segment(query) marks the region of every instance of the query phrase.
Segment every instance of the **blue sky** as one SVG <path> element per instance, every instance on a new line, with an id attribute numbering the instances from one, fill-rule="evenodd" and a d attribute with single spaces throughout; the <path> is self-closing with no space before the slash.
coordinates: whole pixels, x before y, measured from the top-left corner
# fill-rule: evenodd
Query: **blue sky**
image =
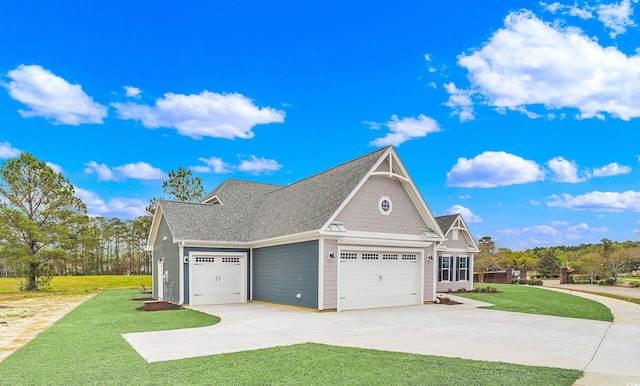
<path id="1" fill-rule="evenodd" d="M 640 226 L 640 37 L 637 0 L 557 2 L 468 1 L 386 3 L 382 2 L 226 1 L 3 2 L 0 6 L 0 159 L 11 158 L 26 150 L 65 173 L 93 215 L 127 219 L 142 215 L 150 197 L 162 196 L 161 184 L 170 168 L 192 167 L 209 192 L 229 177 L 286 185 L 389 144 L 394 145 L 435 215 L 462 212 L 475 237 L 490 236 L 501 246 L 515 249 L 551 245 L 590 243 L 606 238 L 619 241 L 634 239 Z"/>

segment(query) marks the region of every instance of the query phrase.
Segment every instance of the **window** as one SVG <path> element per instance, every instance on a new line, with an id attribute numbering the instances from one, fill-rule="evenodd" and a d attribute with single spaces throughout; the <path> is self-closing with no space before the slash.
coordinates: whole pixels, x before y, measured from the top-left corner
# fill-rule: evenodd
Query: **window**
<path id="1" fill-rule="evenodd" d="M 383 254 L 383 260 L 398 260 L 398 254 Z"/>
<path id="2" fill-rule="evenodd" d="M 451 267 L 452 257 L 450 256 L 439 256 L 439 272 L 438 281 L 452 281 L 452 271 Z"/>
<path id="3" fill-rule="evenodd" d="M 388 215 L 391 213 L 392 209 L 392 203 L 389 197 L 385 196 L 384 196 L 380 198 L 378 207 L 380 211 L 380 213 L 384 215 Z"/>
<path id="4" fill-rule="evenodd" d="M 458 263 L 458 269 L 456 277 L 457 280 L 462 281 L 468 281 L 469 279 L 469 257 L 465 256 L 460 256 L 462 257 L 457 257 Z"/>
<path id="5" fill-rule="evenodd" d="M 357 259 L 357 253 L 353 253 L 341 252 L 340 257 L 342 259 Z"/>
<path id="6" fill-rule="evenodd" d="M 377 260 L 379 259 L 379 255 L 376 253 L 362 253 L 362 259 L 365 260 Z"/>

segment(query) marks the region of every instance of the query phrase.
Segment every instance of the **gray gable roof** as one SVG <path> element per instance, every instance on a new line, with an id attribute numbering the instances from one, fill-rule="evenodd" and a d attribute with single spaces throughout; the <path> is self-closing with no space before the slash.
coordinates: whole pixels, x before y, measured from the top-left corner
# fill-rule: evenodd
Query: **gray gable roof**
<path id="1" fill-rule="evenodd" d="M 460 214 L 455 214 L 451 215 L 447 215 L 435 217 L 438 224 L 442 231 L 446 234 L 450 229 L 456 219 L 459 215 Z"/>
<path id="2" fill-rule="evenodd" d="M 255 214 L 266 194 L 280 186 L 233 179 L 229 179 L 213 191 L 209 196 L 217 195 L 220 200 L 220 204 L 210 204 L 170 201 L 162 200 L 158 202 L 174 238 L 180 240 L 243 242 L 250 241 L 252 225 Z"/>
<path id="3" fill-rule="evenodd" d="M 215 204 L 194 203 L 160 200 L 158 204 L 163 213 L 175 240 L 242 242 L 254 241 L 321 229 L 372 169 L 388 148 L 383 148 L 371 153 L 290 185 L 282 186 L 230 179 L 205 196 L 203 202 L 216 195 L 220 202 Z"/>
<path id="4" fill-rule="evenodd" d="M 338 166 L 316 175 L 271 192 L 267 194 L 257 214 L 252 237 L 257 240 L 315 230 L 319 230 L 331 217 L 378 161 L 387 148 L 383 148 L 374 152 Z"/>

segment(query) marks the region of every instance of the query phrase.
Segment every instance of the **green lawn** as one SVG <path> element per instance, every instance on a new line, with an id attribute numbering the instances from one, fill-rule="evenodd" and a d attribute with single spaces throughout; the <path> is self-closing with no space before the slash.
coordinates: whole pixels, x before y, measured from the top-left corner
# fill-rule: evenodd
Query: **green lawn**
<path id="1" fill-rule="evenodd" d="M 553 291 L 532 286 L 501 284 L 491 284 L 489 285 L 498 288 L 499 292 L 491 294 L 487 293 L 454 293 L 454 295 L 494 304 L 485 308 L 506 311 L 567 317 L 606 321 L 613 321 L 613 316 L 609 308 L 600 303 L 591 300 L 568 294 Z M 488 284 L 475 284 L 474 287 L 486 287 Z"/>
<path id="2" fill-rule="evenodd" d="M 221 384 L 247 385 L 282 384 L 375 385 L 408 384 L 431 385 L 570 385 L 582 375 L 582 371 L 467 360 L 311 344 L 307 344 L 148 364 L 130 347 L 120 334 L 129 332 L 202 326 L 216 323 L 219 319 L 191 310 L 152 312 L 145 313 L 134 310 L 141 303 L 126 300 L 139 295 L 139 291 L 114 291 L 102 292 L 87 301 L 38 336 L 26 346 L 0 363 L 0 383 L 15 385 L 38 384 L 71 384 L 75 385 L 98 384 L 136 385 Z"/>
<path id="3" fill-rule="evenodd" d="M 54 295 L 70 295 L 96 293 L 108 289 L 141 289 L 143 285 L 150 290 L 152 280 L 151 275 L 101 275 L 99 276 L 57 276 L 53 277 L 47 290 L 35 292 L 19 292 L 20 284 L 19 279 L 13 278 L 0 278 L 0 298 L 13 297 L 28 297 Z"/>

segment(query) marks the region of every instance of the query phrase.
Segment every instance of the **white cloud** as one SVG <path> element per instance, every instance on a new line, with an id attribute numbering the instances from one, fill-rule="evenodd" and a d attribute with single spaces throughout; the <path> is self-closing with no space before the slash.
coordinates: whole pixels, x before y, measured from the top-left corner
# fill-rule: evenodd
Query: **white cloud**
<path id="1" fill-rule="evenodd" d="M 547 162 L 547 165 L 552 171 L 555 175 L 555 180 L 559 182 L 570 183 L 577 183 L 585 181 L 587 178 L 578 176 L 578 169 L 576 163 L 573 161 L 569 161 L 560 156 L 558 156 Z"/>
<path id="2" fill-rule="evenodd" d="M 420 113 L 419 118 L 407 117 L 399 119 L 397 115 L 392 115 L 391 120 L 383 125 L 388 127 L 390 131 L 385 137 L 378 138 L 369 143 L 371 145 L 381 147 L 389 145 L 397 146 L 411 139 L 425 137 L 427 134 L 441 131 L 441 128 L 435 120 Z"/>
<path id="3" fill-rule="evenodd" d="M 450 95 L 449 99 L 444 105 L 453 109 L 452 115 L 458 115 L 461 123 L 462 122 L 470 121 L 475 119 L 473 104 L 471 97 L 475 91 L 469 90 L 462 90 L 457 88 L 453 82 L 451 82 L 443 85 Z"/>
<path id="4" fill-rule="evenodd" d="M 202 157 L 198 159 L 208 166 L 202 167 L 191 167 L 194 171 L 199 172 L 206 172 L 208 173 L 212 171 L 215 173 L 220 174 L 231 173 L 230 165 L 223 161 L 222 159 L 213 156 L 207 159 L 207 158 Z"/>
<path id="5" fill-rule="evenodd" d="M 375 122 L 371 121 L 365 121 L 367 120 L 363 121 L 362 120 L 362 124 L 368 125 L 370 129 L 375 130 L 379 130 L 382 128 L 380 123 Z"/>
<path id="6" fill-rule="evenodd" d="M 562 14 L 566 14 L 584 19 L 589 19 L 593 18 L 593 14 L 591 8 L 586 6 L 583 8 L 578 7 L 577 4 L 571 5 L 564 5 L 556 2 L 551 4 L 541 3 L 545 8 L 545 10 L 554 13 L 561 11 Z"/>
<path id="7" fill-rule="evenodd" d="M 431 60 L 430 54 L 425 54 L 424 57 L 424 59 L 428 62 L 432 61 Z"/>
<path id="8" fill-rule="evenodd" d="M 61 166 L 50 162 L 46 162 L 46 165 L 50 167 L 55 173 L 62 173 L 63 170 Z"/>
<path id="9" fill-rule="evenodd" d="M 460 214 L 467 223 L 478 223 L 482 222 L 482 218 L 479 216 L 474 214 L 470 209 L 460 205 L 454 205 L 448 209 L 447 208 L 446 214 Z"/>
<path id="10" fill-rule="evenodd" d="M 523 228 L 523 233 L 527 234 L 536 235 L 541 236 L 539 235 L 550 236 L 557 236 L 558 234 L 558 230 L 553 227 L 545 225 L 538 225 L 540 226 L 527 227 Z"/>
<path id="11" fill-rule="evenodd" d="M 141 162 L 127 164 L 120 166 L 114 168 L 114 170 L 120 174 L 125 177 L 136 179 L 151 180 L 162 179 L 166 177 L 167 173 L 163 172 L 161 169 L 153 167 L 153 166 L 147 163 L 140 161 Z"/>
<path id="12" fill-rule="evenodd" d="M 125 91 L 125 95 L 132 98 L 139 99 L 141 98 L 141 92 L 142 92 L 139 88 L 131 86 L 124 86 Z"/>
<path id="13" fill-rule="evenodd" d="M 83 91 L 81 86 L 77 84 L 71 84 L 64 79 L 37 65 L 20 65 L 15 69 L 8 72 L 7 77 L 12 80 L 4 85 L 12 98 L 28 106 L 30 110 L 18 110 L 22 117 L 43 117 L 51 120 L 55 124 L 79 125 L 84 123 L 101 124 L 107 115 L 107 107 L 97 103 Z"/>
<path id="14" fill-rule="evenodd" d="M 551 225 L 555 227 L 562 226 L 568 226 L 569 224 L 569 222 L 568 221 L 560 220 L 555 220 L 551 222 Z"/>
<path id="15" fill-rule="evenodd" d="M 604 166 L 600 168 L 593 169 L 593 177 L 603 177 L 612 176 L 630 173 L 632 171 L 631 167 L 623 165 L 619 165 L 619 164 L 615 162 Z"/>
<path id="16" fill-rule="evenodd" d="M 91 161 L 85 164 L 87 167 L 83 170 L 88 174 L 92 174 L 94 171 L 98 176 L 98 180 L 102 180 L 107 181 L 112 180 L 116 180 L 115 176 L 111 169 L 105 164 L 99 164 L 95 161 Z"/>
<path id="17" fill-rule="evenodd" d="M 141 161 L 136 163 L 131 163 L 111 168 L 104 164 L 99 164 L 93 160 L 85 164 L 87 166 L 84 170 L 86 174 L 91 174 L 95 172 L 98 176 L 98 180 L 111 181 L 115 181 L 128 178 L 146 180 L 154 180 L 166 178 L 167 174 L 160 169 L 156 168 L 149 164 Z"/>
<path id="18" fill-rule="evenodd" d="M 555 195 L 550 196 L 547 205 L 553 207 L 561 207 L 576 210 L 582 210 L 603 211 L 614 212 L 629 211 L 640 212 L 640 192 L 631 191 L 621 192 L 606 192 L 594 191 L 583 195 L 573 196 L 569 194 Z"/>
<path id="19" fill-rule="evenodd" d="M 4 159 L 15 158 L 20 156 L 21 152 L 20 150 L 15 148 L 8 142 L 4 142 L 0 143 L 0 159 Z"/>
<path id="20" fill-rule="evenodd" d="M 540 201 L 535 200 L 531 199 L 533 200 L 530 200 L 530 204 L 534 206 L 537 206 L 541 204 Z"/>
<path id="21" fill-rule="evenodd" d="M 162 98 L 157 99 L 154 106 L 150 106 L 133 103 L 111 103 L 116 108 L 121 119 L 140 120 L 146 128 L 175 128 L 182 135 L 198 139 L 205 137 L 224 138 L 228 139 L 241 138 L 246 139 L 254 137 L 253 127 L 259 124 L 280 123 L 284 122 L 285 112 L 271 108 L 260 108 L 253 104 L 253 101 L 241 94 L 220 94 L 207 91 L 201 93 L 188 95 L 168 93 Z"/>
<path id="22" fill-rule="evenodd" d="M 544 172 L 542 168 L 533 161 L 527 160 L 512 154 L 501 152 L 486 151 L 472 159 L 459 158 L 457 162 L 447 174 L 447 185 L 451 186 L 487 188 L 527 183 L 544 180 Z"/>
<path id="23" fill-rule="evenodd" d="M 610 36 L 613 38 L 620 34 L 626 33 L 626 27 L 634 26 L 635 24 L 631 17 L 633 13 L 633 8 L 630 0 L 623 0 L 619 3 L 609 4 L 600 4 L 597 8 L 598 20 L 602 22 L 606 28 L 611 29 Z M 637 0 L 634 1 L 636 4 Z"/>
<path id="24" fill-rule="evenodd" d="M 131 219 L 146 214 L 146 203 L 139 199 L 113 198 L 107 203 L 99 197 L 96 193 L 76 187 L 75 190 L 75 195 L 83 201 L 87 207 L 88 215 L 94 217 L 99 216 L 111 218 L 112 217 L 117 217 L 123 219 Z"/>
<path id="25" fill-rule="evenodd" d="M 279 164 L 273 159 L 258 158 L 252 154 L 249 159 L 241 161 L 240 165 L 237 166 L 237 169 L 241 171 L 246 172 L 257 174 L 263 172 L 279 171 L 283 166 Z"/>
<path id="26" fill-rule="evenodd" d="M 458 197 L 461 199 L 470 199 L 473 197 L 470 195 L 462 195 Z"/>
<path id="27" fill-rule="evenodd" d="M 580 224 L 573 226 L 567 228 L 568 231 L 573 233 L 582 231 L 599 232 L 607 232 L 609 228 L 605 227 L 599 227 L 601 228 L 592 227 L 585 223 L 580 223 Z"/>
<path id="28" fill-rule="evenodd" d="M 579 110 L 579 118 L 604 118 L 605 113 L 623 120 L 640 117 L 640 55 L 627 56 L 615 47 L 604 47 L 575 27 L 563 28 L 556 24 L 545 23 L 529 11 L 513 12 L 506 17 L 504 27 L 495 32 L 481 49 L 459 56 L 458 64 L 468 70 L 472 89 L 485 98 L 484 102 L 500 110 L 518 110 L 526 106 L 536 105 L 551 109 L 574 108 Z"/>

